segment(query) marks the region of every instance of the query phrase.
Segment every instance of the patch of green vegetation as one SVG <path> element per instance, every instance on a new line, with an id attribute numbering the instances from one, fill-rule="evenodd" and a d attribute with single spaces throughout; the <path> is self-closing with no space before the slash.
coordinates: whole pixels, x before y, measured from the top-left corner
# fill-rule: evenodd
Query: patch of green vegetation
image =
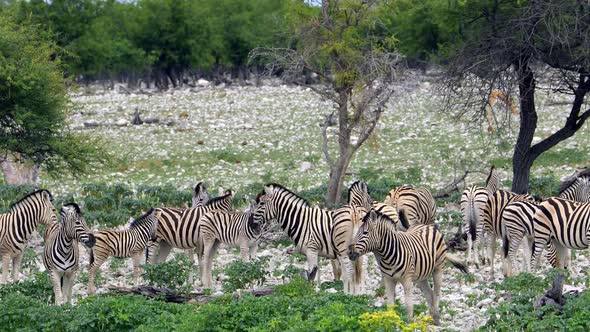
<path id="1" fill-rule="evenodd" d="M 541 154 L 534 162 L 533 167 L 537 167 L 542 166 L 547 167 L 551 166 L 574 165 L 585 163 L 588 161 L 588 152 L 586 151 L 570 148 L 563 148 L 559 150 L 555 148 Z"/>
<path id="2" fill-rule="evenodd" d="M 246 154 L 230 149 L 224 149 L 222 150 L 216 150 L 208 152 L 210 157 L 215 160 L 222 160 L 226 162 L 234 164 L 244 162 L 251 161 L 253 156 Z"/>
<path id="3" fill-rule="evenodd" d="M 188 293 L 192 290 L 192 286 L 187 281 L 194 265 L 184 253 L 179 253 L 174 256 L 174 258 L 163 263 L 155 264 L 147 264 L 143 266 L 145 272 L 144 277 L 147 283 L 156 287 L 161 287 L 175 290 L 181 293 Z"/>
<path id="4" fill-rule="evenodd" d="M 224 269 L 224 273 L 227 277 L 223 282 L 223 291 L 226 293 L 230 293 L 240 289 L 248 289 L 254 286 L 260 286 L 265 282 L 267 273 L 266 270 L 270 257 L 268 256 L 263 256 L 252 260 L 249 262 L 245 262 L 240 259 L 235 260 L 229 264 Z"/>

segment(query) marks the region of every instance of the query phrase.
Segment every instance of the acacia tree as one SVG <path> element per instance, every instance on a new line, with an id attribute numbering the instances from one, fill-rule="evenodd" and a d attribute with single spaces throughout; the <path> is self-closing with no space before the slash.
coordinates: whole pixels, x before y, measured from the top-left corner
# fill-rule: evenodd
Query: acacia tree
<path id="1" fill-rule="evenodd" d="M 540 155 L 576 133 L 590 116 L 590 110 L 586 98 L 590 88 L 590 2 L 574 0 L 469 0 L 455 3 L 447 14 L 454 18 L 462 35 L 462 40 L 450 60 L 447 73 L 447 86 L 453 107 L 463 106 L 463 110 L 476 108 L 483 113 L 491 92 L 498 88 L 508 96 L 517 96 L 520 108 L 520 125 L 513 156 L 513 191 L 523 193 L 527 191 L 531 168 L 534 162 Z M 533 145 L 538 119 L 535 95 L 541 89 L 549 89 L 557 99 L 567 100 L 563 106 L 567 116 L 561 128 Z"/>
<path id="2" fill-rule="evenodd" d="M 31 183 L 36 181 L 41 165 L 52 174 L 61 174 L 65 171 L 71 171 L 76 174 L 86 171 L 94 162 L 107 162 L 109 157 L 101 151 L 99 142 L 82 135 L 73 133 L 68 129 L 66 121 L 67 92 L 63 73 L 59 59 L 59 49 L 49 38 L 48 33 L 34 27 L 23 24 L 16 24 L 8 14 L 0 12 L 0 161 L 6 180 L 9 184 Z"/>
<path id="3" fill-rule="evenodd" d="M 376 126 L 393 91 L 392 84 L 400 64 L 400 57 L 393 49 L 393 38 L 382 33 L 378 17 L 382 1 L 340 0 L 323 0 L 321 8 L 311 7 L 301 3 L 293 2 L 291 22 L 294 39 L 293 48 L 261 48 L 253 50 L 251 56 L 267 64 L 267 69 L 273 73 L 281 72 L 285 79 L 308 87 L 322 98 L 333 102 L 333 108 L 329 110 L 320 126 L 323 154 L 329 166 L 329 176 L 326 200 L 327 206 L 335 206 L 340 202 L 344 178 L 348 167 L 355 154 L 371 134 Z M 317 76 L 320 84 L 311 84 L 304 76 Z M 328 132 L 330 127 L 336 127 L 336 135 L 332 136 Z"/>

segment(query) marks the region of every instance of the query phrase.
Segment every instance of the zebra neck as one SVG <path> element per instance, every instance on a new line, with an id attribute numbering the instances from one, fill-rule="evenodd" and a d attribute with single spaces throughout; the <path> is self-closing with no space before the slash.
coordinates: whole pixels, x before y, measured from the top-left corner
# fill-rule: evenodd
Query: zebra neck
<path id="1" fill-rule="evenodd" d="M 150 225 L 144 224 L 146 225 L 137 225 L 139 226 L 130 230 L 130 231 L 134 236 L 135 237 L 143 242 L 147 243 L 150 237 L 149 234 L 149 229 L 151 225 Z"/>
<path id="2" fill-rule="evenodd" d="M 74 241 L 76 240 L 75 237 L 71 237 L 68 235 L 66 230 L 64 226 L 63 225 L 59 225 L 58 228 L 57 238 L 58 242 L 69 245 Z"/>
<path id="3" fill-rule="evenodd" d="M 377 232 L 381 235 L 377 242 L 373 251 L 378 253 L 382 257 L 387 257 L 391 255 L 392 249 L 398 247 L 399 240 L 397 232 L 392 230 L 384 224 L 381 223 L 376 226 L 378 227 Z"/>

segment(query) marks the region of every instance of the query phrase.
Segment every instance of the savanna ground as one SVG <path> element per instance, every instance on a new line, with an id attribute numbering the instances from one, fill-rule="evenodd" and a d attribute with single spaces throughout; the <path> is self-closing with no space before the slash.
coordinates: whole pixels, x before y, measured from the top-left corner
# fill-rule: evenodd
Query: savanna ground
<path id="1" fill-rule="evenodd" d="M 72 94 L 71 129 L 104 138 L 106 148 L 118 157 L 112 166 L 96 168 L 91 174 L 76 177 L 68 175 L 58 178 L 42 177 L 42 186 L 49 189 L 62 200 L 86 201 L 86 209 L 96 209 L 86 215 L 87 223 L 95 229 L 107 226 L 124 225 L 132 214 L 164 202 L 189 203 L 191 187 L 198 181 L 206 181 L 213 195 L 219 187 L 236 189 L 235 208 L 244 209 L 248 198 L 253 198 L 266 182 L 277 182 L 303 195 L 313 204 L 321 205 L 328 177 L 328 168 L 322 156 L 319 124 L 332 106 L 304 88 L 268 85 L 261 87 L 203 87 L 172 90 L 167 92 L 130 94 L 103 91 L 95 87 L 82 87 Z M 501 168 L 505 187 L 509 187 L 509 180 L 513 139 L 490 137 L 486 131 L 487 125 L 474 125 L 466 119 L 455 120 L 451 110 L 442 111 L 440 96 L 435 95 L 433 85 L 417 77 L 415 81 L 400 86 L 384 114 L 375 134 L 359 152 L 351 165 L 347 185 L 357 179 L 367 181 L 378 200 L 394 185 L 407 184 L 438 190 L 468 169 L 485 171 L 491 163 Z M 503 282 L 498 249 L 494 284 L 488 280 L 489 267 L 471 268 L 474 277 L 465 277 L 450 268 L 446 269 L 440 307 L 442 328 L 451 331 L 473 330 L 488 322 L 486 329 L 509 330 L 510 325 L 501 325 L 517 316 L 538 322 L 538 313 L 532 309 L 532 299 L 549 286 L 551 273 L 545 268 L 535 276 L 525 275 Z M 586 126 L 573 137 L 540 157 L 533 167 L 532 190 L 544 196 L 556 194 L 559 178 L 572 173 L 576 167 L 587 166 L 590 132 L 590 127 Z M 289 269 L 306 267 L 302 255 L 286 255 L 290 242 L 276 236 L 262 244 L 258 257 L 267 256 L 265 285 L 282 284 Z M 567 114 L 549 93 L 537 96 L 540 121 L 535 140 L 541 139 L 558 129 Z M 102 266 L 102 286 L 98 293 L 106 292 L 106 285 L 127 286 L 132 285 L 131 260 L 112 260 Z M 459 194 L 455 193 L 439 202 L 438 220 L 446 234 L 454 233 L 461 217 L 458 208 Z M 379 289 L 379 274 L 373 258 L 368 257 L 367 297 L 360 302 L 374 310 L 384 305 L 383 291 Z M 238 250 L 222 248 L 214 264 L 214 294 L 222 292 L 222 281 L 228 278 L 227 266 L 238 257 Z M 588 281 L 586 252 L 576 252 L 567 284 L 584 287 Z M 31 241 L 28 262 L 23 274 L 42 268 L 39 255 L 42 241 L 38 238 Z M 83 253 L 81 276 L 73 291 L 85 298 L 88 257 Z M 134 110 L 139 109 L 143 118 L 158 117 L 161 124 L 128 125 Z M 151 197 L 150 187 L 185 193 L 169 200 Z M 120 183 L 118 197 L 107 204 L 98 191 Z M 321 282 L 333 280 L 328 261 L 322 260 Z M 416 291 L 417 313 L 425 311 L 423 295 Z M 467 184 L 483 182 L 485 173 L 469 175 Z M 323 286 L 328 296 L 336 291 L 337 286 L 328 283 Z M 107 214 L 124 205 L 128 209 L 114 216 Z M 133 196 L 143 203 L 124 202 L 125 196 Z M 319 321 L 308 327 L 331 329 Z M 106 306 L 108 298 L 90 300 Z M 329 131 L 330 137 L 335 139 L 335 131 Z M 398 300 L 403 292 L 398 285 Z M 268 322 L 265 329 L 274 330 Z M 98 125 L 87 127 L 84 123 Z"/>

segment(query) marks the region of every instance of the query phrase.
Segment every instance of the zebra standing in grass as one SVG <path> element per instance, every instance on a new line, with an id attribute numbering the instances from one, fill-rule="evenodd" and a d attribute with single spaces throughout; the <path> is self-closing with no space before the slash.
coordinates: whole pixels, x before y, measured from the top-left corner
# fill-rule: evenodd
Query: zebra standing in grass
<path id="1" fill-rule="evenodd" d="M 2 259 L 2 274 L 1 283 L 6 283 L 8 279 L 8 271 L 10 262 L 12 261 L 12 277 L 13 281 L 18 281 L 19 277 L 19 272 L 23 256 L 23 251 L 32 234 L 36 229 L 39 223 L 47 226 L 57 222 L 56 210 L 52 203 L 53 199 L 51 193 L 47 190 L 39 190 L 27 195 L 17 202 L 12 204 L 8 212 L 0 215 L 0 256 Z"/>
<path id="2" fill-rule="evenodd" d="M 434 224 L 436 213 L 436 204 L 433 196 L 426 188 L 419 188 L 415 189 L 409 186 L 400 186 L 390 191 L 384 201 L 384 203 L 393 206 L 399 215 L 399 211 L 403 209 L 406 213 L 411 225 L 418 224 Z M 398 220 L 393 221 L 397 224 Z"/>
<path id="3" fill-rule="evenodd" d="M 403 285 L 405 293 L 405 299 L 408 317 L 413 317 L 412 288 L 415 281 L 426 298 L 429 307 L 429 311 L 436 325 L 440 324 L 439 302 L 444 262 L 448 261 L 463 272 L 467 273 L 467 267 L 457 258 L 447 253 L 447 248 L 442 234 L 433 225 L 410 225 L 405 216 L 404 210 L 399 211 L 400 221 L 407 230 L 406 232 L 396 231 L 388 217 L 371 210 L 364 218 L 350 248 L 350 259 L 355 260 L 369 252 L 373 252 L 379 264 L 385 285 L 388 302 L 393 303 L 395 296 L 395 286 L 399 282 Z M 433 276 L 434 292 L 431 288 L 427 279 L 431 275 Z"/>
<path id="4" fill-rule="evenodd" d="M 524 266 L 524 271 L 529 271 L 531 256 L 533 248 L 534 232 L 535 228 L 534 223 L 534 217 L 539 204 L 535 202 L 515 202 L 507 205 L 502 216 L 504 220 L 503 225 L 504 229 L 503 234 L 504 265 L 503 270 L 505 276 L 512 275 L 512 264 L 515 254 L 524 238 L 523 254 L 525 259 Z M 564 199 L 580 202 L 590 202 L 590 178 L 586 170 L 579 174 L 576 174 L 562 182 L 558 197 Z M 547 257 L 550 262 L 556 262 L 556 252 L 551 242 L 549 242 Z M 565 249 L 567 252 L 567 257 L 569 262 L 569 250 Z"/>
<path id="5" fill-rule="evenodd" d="M 79 249 L 78 242 L 82 242 L 85 245 L 90 248 L 95 244 L 95 239 L 93 234 L 89 230 L 82 215 L 80 208 L 76 203 L 68 203 L 61 208 L 59 222 L 49 225 L 45 234 L 43 262 L 52 280 L 55 299 L 55 304 L 58 305 L 71 302 L 72 290 L 74 280 L 79 264 Z"/>
<path id="6" fill-rule="evenodd" d="M 483 237 L 483 226 L 482 219 L 483 209 L 490 195 L 499 189 L 500 179 L 494 165 L 492 165 L 486 180 L 486 187 L 482 187 L 475 185 L 469 186 L 463 191 L 460 202 L 460 208 L 463 218 L 463 229 L 467 229 L 467 241 L 468 245 L 467 254 L 467 262 L 474 262 L 477 266 L 479 262 L 479 251 L 473 248 L 479 245 L 482 257 L 485 257 L 485 246 L 482 242 L 485 244 L 485 240 Z M 472 253 L 474 253 L 474 258 L 472 261 Z"/>
<path id="7" fill-rule="evenodd" d="M 495 243 L 497 237 L 503 238 L 503 218 L 502 216 L 505 208 L 510 202 L 527 201 L 534 201 L 533 197 L 528 194 L 518 194 L 503 190 L 498 190 L 490 195 L 483 209 L 483 216 L 482 220 L 483 224 L 483 233 L 487 243 L 488 249 L 487 247 L 491 267 L 490 272 L 490 279 L 494 278 Z"/>
<path id="8" fill-rule="evenodd" d="M 229 211 L 234 193 L 229 189 L 224 195 L 210 200 L 203 206 L 184 210 L 173 208 L 159 208 L 156 210 L 160 211 L 159 224 L 156 240 L 159 244 L 159 251 L 157 256 L 152 252 L 151 247 L 146 255 L 151 263 L 164 263 L 172 248 L 189 249 L 189 257 L 194 263 L 193 249 L 199 247 L 199 238 L 197 230 L 198 223 L 203 215 L 207 212 L 215 210 L 224 211 Z"/>
<path id="9" fill-rule="evenodd" d="M 111 256 L 122 258 L 132 258 L 134 267 L 134 284 L 136 287 L 139 283 L 140 265 L 141 258 L 149 241 L 155 238 L 158 227 L 158 222 L 160 211 L 152 209 L 132 222 L 128 228 L 124 230 L 114 230 L 108 229 L 99 231 L 95 233 L 95 243 L 94 247 L 90 249 L 88 294 L 91 295 L 95 293 L 95 289 L 94 280 L 97 269 Z"/>
<path id="10" fill-rule="evenodd" d="M 257 201 L 263 203 L 262 208 L 258 209 L 254 215 L 254 219 L 259 222 L 276 219 L 281 227 L 294 242 L 294 251 L 304 254 L 307 258 L 309 271 L 311 272 L 318 268 L 318 263 L 319 257 L 325 257 L 333 260 L 337 259 L 337 253 L 331 239 L 331 232 L 333 221 L 332 212 L 328 210 L 315 207 L 310 207 L 309 203 L 305 200 L 281 185 L 272 183 L 265 185 L 262 193 L 258 196 Z M 337 264 L 332 264 L 335 278 L 338 278 Z"/>
<path id="11" fill-rule="evenodd" d="M 197 229 L 202 245 L 198 248 L 199 264 L 201 275 L 201 280 L 205 288 L 211 288 L 212 284 L 212 261 L 215 254 L 220 243 L 235 245 L 239 245 L 241 259 L 246 262 L 255 256 L 256 250 L 262 231 L 264 225 L 254 220 L 253 215 L 262 203 L 257 203 L 251 200 L 248 210 L 242 213 L 219 211 L 210 211 L 204 214 L 198 224 Z"/>

